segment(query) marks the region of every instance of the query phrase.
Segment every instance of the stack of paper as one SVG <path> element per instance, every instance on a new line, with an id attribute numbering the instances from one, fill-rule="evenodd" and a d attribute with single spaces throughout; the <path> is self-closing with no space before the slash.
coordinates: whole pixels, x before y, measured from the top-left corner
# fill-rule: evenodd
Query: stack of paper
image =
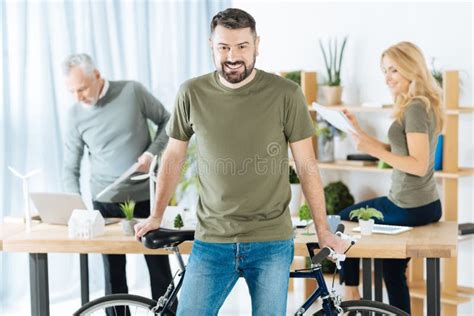
<path id="1" fill-rule="evenodd" d="M 318 114 L 322 116 L 322 118 L 338 129 L 346 133 L 356 133 L 356 131 L 352 124 L 346 116 L 341 110 L 337 109 L 332 109 L 329 107 L 323 106 L 319 104 L 314 102 L 312 105 L 312 107 Z"/>

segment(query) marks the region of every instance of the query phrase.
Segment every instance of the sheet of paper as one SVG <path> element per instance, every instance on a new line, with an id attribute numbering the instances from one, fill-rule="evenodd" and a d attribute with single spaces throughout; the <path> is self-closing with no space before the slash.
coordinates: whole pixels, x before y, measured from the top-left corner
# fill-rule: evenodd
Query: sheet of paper
<path id="1" fill-rule="evenodd" d="M 98 199 L 102 197 L 108 192 L 121 183 L 128 179 L 134 174 L 136 173 L 139 165 L 138 163 L 135 163 L 128 169 L 118 178 L 111 184 L 108 186 L 98 194 L 97 193 L 96 199 Z"/>
<path id="2" fill-rule="evenodd" d="M 337 109 L 332 109 L 329 107 L 323 106 L 315 102 L 312 105 L 313 109 L 317 111 L 318 114 L 322 116 L 322 118 L 329 122 L 332 125 L 338 129 L 346 133 L 353 132 L 355 133 L 356 131 L 352 124 L 342 111 Z"/>

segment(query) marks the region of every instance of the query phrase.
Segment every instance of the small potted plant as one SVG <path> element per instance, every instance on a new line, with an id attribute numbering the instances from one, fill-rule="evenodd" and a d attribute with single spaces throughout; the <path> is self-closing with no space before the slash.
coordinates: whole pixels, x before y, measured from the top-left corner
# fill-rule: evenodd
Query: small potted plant
<path id="1" fill-rule="evenodd" d="M 319 162 L 332 162 L 335 160 L 334 147 L 334 138 L 337 136 L 344 138 L 345 134 L 341 131 L 337 129 L 326 121 L 324 120 L 319 120 L 316 125 L 316 133 L 318 144 L 317 157 Z"/>
<path id="2" fill-rule="evenodd" d="M 303 204 L 299 209 L 299 213 L 298 211 L 300 221 L 305 221 L 306 223 L 306 225 L 303 235 L 313 235 L 313 233 L 310 233 L 309 230 L 309 221 L 312 220 L 311 210 L 307 204 Z"/>
<path id="3" fill-rule="evenodd" d="M 137 222 L 134 218 L 134 213 L 136 204 L 134 200 L 129 200 L 125 201 L 127 202 L 120 203 L 120 208 L 125 218 L 121 220 L 122 228 L 123 232 L 127 235 L 134 235 L 134 227 Z"/>
<path id="4" fill-rule="evenodd" d="M 349 214 L 350 219 L 358 218 L 360 227 L 361 235 L 371 235 L 372 233 L 374 222 L 374 218 L 383 221 L 384 218 L 382 213 L 378 210 L 374 208 L 370 208 L 368 206 L 358 209 L 352 210 Z"/>
<path id="5" fill-rule="evenodd" d="M 327 73 L 328 79 L 326 84 L 323 88 L 323 92 L 325 96 L 327 105 L 337 105 L 342 103 L 341 98 L 342 93 L 341 78 L 341 68 L 343 57 L 343 55 L 347 40 L 347 36 L 344 38 L 340 47 L 337 42 L 337 38 L 331 39 L 328 40 L 327 47 L 324 47 L 323 42 L 319 40 L 320 47 L 322 52 Z"/>
<path id="6" fill-rule="evenodd" d="M 179 229 L 181 229 L 184 225 L 183 220 L 181 216 L 181 214 L 177 214 L 174 220 L 174 228 Z"/>
<path id="7" fill-rule="evenodd" d="M 302 192 L 299 178 L 294 168 L 290 165 L 289 168 L 289 178 L 291 193 L 291 198 L 289 206 L 290 212 L 291 215 L 296 216 L 298 215 L 298 210 L 301 202 L 301 198 Z"/>

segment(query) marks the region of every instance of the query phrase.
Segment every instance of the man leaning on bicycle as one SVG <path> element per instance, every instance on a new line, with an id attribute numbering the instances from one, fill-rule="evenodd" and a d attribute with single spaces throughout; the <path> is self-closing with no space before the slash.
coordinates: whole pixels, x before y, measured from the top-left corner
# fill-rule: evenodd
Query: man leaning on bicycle
<path id="1" fill-rule="evenodd" d="M 217 71 L 184 82 L 178 92 L 174 111 L 167 127 L 167 133 L 170 139 L 162 158 L 158 179 L 156 204 L 150 217 L 135 226 L 136 238 L 140 238 L 149 231 L 160 227 L 164 211 L 177 185 L 190 137 L 195 134 L 198 156 L 198 179 L 200 184 L 195 239 L 184 278 L 177 315 L 216 315 L 239 277 L 244 277 L 249 288 L 253 315 L 285 315 L 289 272 L 294 253 L 293 232 L 288 206 L 291 194 L 288 178 L 288 143 L 291 149 L 307 203 L 310 207 L 321 247 L 328 246 L 341 253 L 346 249 L 347 243 L 330 232 L 326 218 L 324 195 L 312 143 L 314 129 L 302 91 L 297 84 L 278 76 L 255 68 L 260 39 L 257 35 L 254 17 L 239 9 L 227 9 L 213 16 L 209 43 Z"/>

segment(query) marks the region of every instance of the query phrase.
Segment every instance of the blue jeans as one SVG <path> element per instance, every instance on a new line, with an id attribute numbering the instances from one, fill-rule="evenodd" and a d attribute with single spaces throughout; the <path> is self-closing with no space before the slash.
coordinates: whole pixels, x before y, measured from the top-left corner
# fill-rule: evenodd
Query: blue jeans
<path id="1" fill-rule="evenodd" d="M 381 197 L 365 201 L 351 206 L 341 211 L 339 214 L 342 220 L 349 220 L 349 215 L 352 210 L 367 206 L 375 208 L 383 213 L 384 217 L 384 221 L 380 221 L 376 219 L 374 223 L 409 226 L 420 226 L 439 221 L 442 214 L 441 204 L 439 200 L 419 207 L 411 208 L 402 208 L 397 206 L 386 197 Z M 405 259 L 383 259 L 382 262 L 383 277 L 388 295 L 390 304 L 401 309 L 410 314 L 410 296 L 405 273 L 410 258 Z M 341 283 L 344 282 L 349 286 L 359 286 L 359 258 L 349 258 L 342 264 L 341 277 Z"/>
<path id="2" fill-rule="evenodd" d="M 240 243 L 212 243 L 195 240 L 185 274 L 178 307 L 177 315 L 186 316 L 200 315 L 204 316 L 217 315 L 226 298 L 236 283 L 239 277 L 244 277 L 249 288 L 251 298 L 253 315 L 286 315 L 286 309 L 288 285 L 290 267 L 294 254 L 294 243 L 292 239 L 280 241 Z"/>

